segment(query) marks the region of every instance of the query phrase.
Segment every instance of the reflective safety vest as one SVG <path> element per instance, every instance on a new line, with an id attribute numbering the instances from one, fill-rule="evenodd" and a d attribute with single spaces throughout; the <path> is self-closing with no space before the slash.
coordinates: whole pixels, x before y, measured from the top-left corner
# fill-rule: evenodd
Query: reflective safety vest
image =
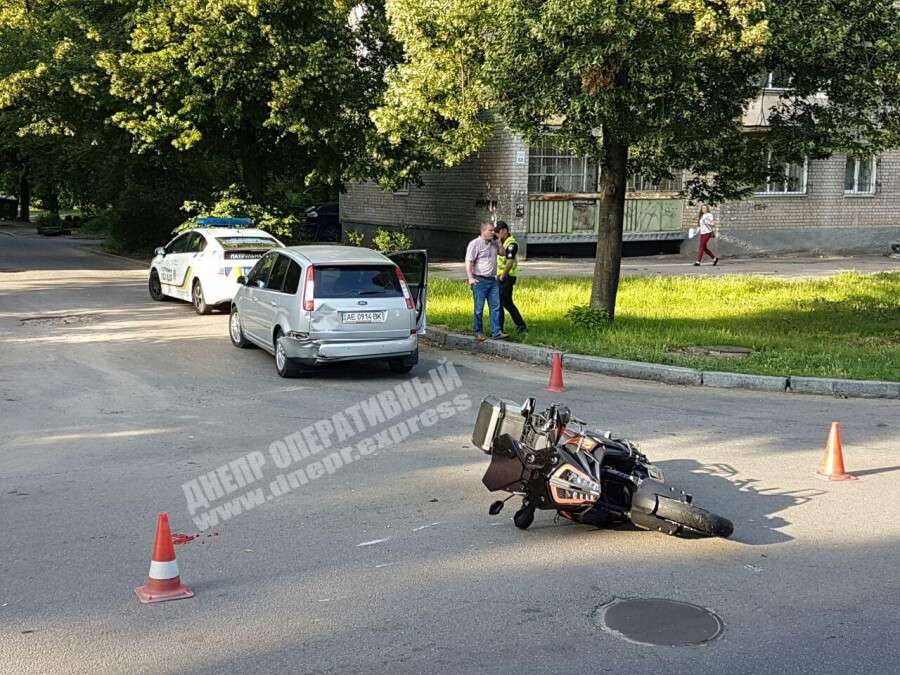
<path id="1" fill-rule="evenodd" d="M 509 245 L 514 244 L 518 245 L 518 243 L 512 235 L 510 234 L 507 238 L 501 245 L 501 252 L 497 259 L 498 275 L 505 268 L 507 260 L 506 255 L 506 250 Z M 513 259 L 513 264 L 508 273 L 509 276 L 513 277 L 517 277 L 518 261 L 518 250 L 517 252 L 516 258 Z"/>

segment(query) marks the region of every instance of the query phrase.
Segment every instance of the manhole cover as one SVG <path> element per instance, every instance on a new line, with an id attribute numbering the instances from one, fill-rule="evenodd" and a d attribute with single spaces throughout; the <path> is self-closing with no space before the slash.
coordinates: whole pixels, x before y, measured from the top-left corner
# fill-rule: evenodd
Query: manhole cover
<path id="1" fill-rule="evenodd" d="M 598 608 L 595 617 L 600 628 L 632 642 L 657 646 L 681 646 L 702 644 L 718 637 L 723 629 L 723 624 L 720 618 L 708 609 L 684 602 L 662 599 L 617 599 Z"/>

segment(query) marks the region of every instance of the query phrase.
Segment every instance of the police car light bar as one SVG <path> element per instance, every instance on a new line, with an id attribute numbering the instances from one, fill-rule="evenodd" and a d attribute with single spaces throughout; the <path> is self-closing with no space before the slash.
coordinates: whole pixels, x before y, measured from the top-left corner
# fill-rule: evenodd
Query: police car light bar
<path id="1" fill-rule="evenodd" d="M 196 224 L 200 225 L 215 226 L 222 226 L 226 227 L 233 226 L 247 226 L 252 225 L 252 219 L 248 218 L 209 217 L 200 217 L 195 220 Z"/>

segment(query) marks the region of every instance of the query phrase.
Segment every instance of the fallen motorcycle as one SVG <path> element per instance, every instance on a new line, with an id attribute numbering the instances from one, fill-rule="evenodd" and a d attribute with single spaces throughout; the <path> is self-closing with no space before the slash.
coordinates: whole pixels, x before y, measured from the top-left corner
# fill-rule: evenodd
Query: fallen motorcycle
<path id="1" fill-rule="evenodd" d="M 729 537 L 734 529 L 729 520 L 693 505 L 691 495 L 665 484 L 662 471 L 644 456 L 632 442 L 589 430 L 586 423 L 574 417 L 567 407 L 554 404 L 542 412 L 535 412 L 535 398 L 530 398 L 521 406 L 490 396 L 481 402 L 475 424 L 472 442 L 492 458 L 482 481 L 488 490 L 512 493 L 506 499 L 493 502 L 488 510 L 491 515 L 499 514 L 508 500 L 516 496 L 522 496 L 522 505 L 513 518 L 516 527 L 526 529 L 532 524 L 536 509 L 555 510 L 562 516 L 575 522 L 601 527 L 630 522 L 639 527 L 672 535 L 691 533 L 706 536 Z"/>

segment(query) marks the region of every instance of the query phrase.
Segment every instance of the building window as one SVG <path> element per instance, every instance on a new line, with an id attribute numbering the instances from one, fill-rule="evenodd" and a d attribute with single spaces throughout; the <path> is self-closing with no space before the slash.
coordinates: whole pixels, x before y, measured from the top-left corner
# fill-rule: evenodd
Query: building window
<path id="1" fill-rule="evenodd" d="M 876 161 L 875 157 L 854 157 L 848 156 L 846 160 L 845 171 L 845 194 L 858 195 L 870 195 L 875 193 Z"/>
<path id="2" fill-rule="evenodd" d="M 683 176 L 682 172 L 673 172 L 674 177 L 671 179 L 662 179 L 654 181 L 651 177 L 641 174 L 629 176 L 627 183 L 626 192 L 681 192 L 683 188 Z"/>
<path id="3" fill-rule="evenodd" d="M 785 162 L 777 159 L 770 150 L 767 156 L 768 179 L 765 184 L 757 187 L 756 194 L 763 195 L 798 195 L 806 193 L 807 175 L 807 162 L 804 158 L 803 163 L 791 162 Z"/>
<path id="4" fill-rule="evenodd" d="M 782 69 L 777 69 L 772 72 L 763 74 L 761 81 L 761 88 L 765 90 L 782 90 L 789 89 L 791 84 L 791 79 Z"/>
<path id="5" fill-rule="evenodd" d="M 598 177 L 598 166 L 593 159 L 583 156 L 577 156 L 554 147 L 549 141 L 545 140 L 530 148 L 528 187 L 530 193 L 593 193 L 597 191 Z"/>
<path id="6" fill-rule="evenodd" d="M 399 188 L 392 193 L 395 195 L 404 196 L 409 194 L 410 190 L 410 180 L 406 180 L 398 187 Z"/>

